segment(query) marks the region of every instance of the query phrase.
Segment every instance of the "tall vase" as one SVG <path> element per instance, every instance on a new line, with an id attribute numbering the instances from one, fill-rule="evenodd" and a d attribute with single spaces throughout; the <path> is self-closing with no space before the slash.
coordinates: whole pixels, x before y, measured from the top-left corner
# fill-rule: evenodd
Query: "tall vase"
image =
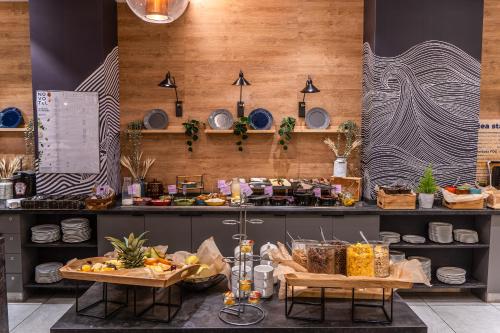
<path id="1" fill-rule="evenodd" d="M 333 172 L 333 176 L 336 177 L 346 177 L 347 175 L 347 159 L 343 157 L 337 157 L 335 161 L 334 160 Z"/>

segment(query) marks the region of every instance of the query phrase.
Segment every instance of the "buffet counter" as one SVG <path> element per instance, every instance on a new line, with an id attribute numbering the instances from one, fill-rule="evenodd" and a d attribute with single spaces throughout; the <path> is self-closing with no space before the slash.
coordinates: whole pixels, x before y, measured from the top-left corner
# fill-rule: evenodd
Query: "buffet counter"
<path id="1" fill-rule="evenodd" d="M 108 236 L 120 238 L 132 232 L 137 235 L 148 230 L 147 238 L 149 243 L 169 245 L 169 251 L 194 250 L 206 239 L 213 236 L 218 247 L 224 256 L 233 255 L 235 244 L 230 238 L 237 232 L 236 226 L 223 225 L 221 221 L 239 218 L 239 208 L 226 206 L 217 207 L 201 206 L 171 206 L 163 207 L 144 206 L 114 207 L 103 211 L 80 210 L 46 210 L 0 209 L 0 234 L 6 234 L 7 272 L 9 299 L 25 298 L 31 289 L 71 289 L 65 281 L 56 286 L 45 286 L 34 283 L 34 267 L 41 262 L 53 261 L 64 262 L 73 258 L 94 257 L 113 250 L 104 237 Z M 490 209 L 472 210 L 454 210 L 443 207 L 409 210 L 382 210 L 375 205 L 361 202 L 352 207 L 256 206 L 248 208 L 248 218 L 262 219 L 265 223 L 258 227 L 250 225 L 248 234 L 258 247 L 268 242 L 290 242 L 287 234 L 306 239 L 320 239 L 320 228 L 324 231 L 326 239 L 336 238 L 352 242 L 360 241 L 359 231 L 363 231 L 368 239 L 379 239 L 379 231 L 390 231 L 405 235 L 417 235 L 428 237 L 428 222 L 439 221 L 451 223 L 456 227 L 476 230 L 479 236 L 479 244 L 466 244 L 455 242 L 448 244 L 428 242 L 421 244 L 400 243 L 391 245 L 391 250 L 403 251 L 408 256 L 423 256 L 432 258 L 432 272 L 434 276 L 436 267 L 448 266 L 463 267 L 467 272 L 467 282 L 459 288 L 473 290 L 484 299 L 490 301 L 500 301 L 500 217 L 497 210 Z M 90 240 L 81 243 L 69 244 L 61 241 L 45 244 L 36 244 L 31 241 L 31 227 L 42 224 L 58 224 L 67 217 L 84 217 L 89 220 L 92 236 Z M 433 279 L 433 289 L 456 290 L 454 286 L 448 286 Z"/>

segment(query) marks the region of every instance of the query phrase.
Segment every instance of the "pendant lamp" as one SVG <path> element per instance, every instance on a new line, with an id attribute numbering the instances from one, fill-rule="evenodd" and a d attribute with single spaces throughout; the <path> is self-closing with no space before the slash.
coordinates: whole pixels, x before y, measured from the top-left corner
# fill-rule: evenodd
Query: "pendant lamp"
<path id="1" fill-rule="evenodd" d="M 171 23 L 180 17 L 185 11 L 189 3 L 189 0 L 126 0 L 127 3 L 136 16 L 147 22 L 160 24 Z"/>

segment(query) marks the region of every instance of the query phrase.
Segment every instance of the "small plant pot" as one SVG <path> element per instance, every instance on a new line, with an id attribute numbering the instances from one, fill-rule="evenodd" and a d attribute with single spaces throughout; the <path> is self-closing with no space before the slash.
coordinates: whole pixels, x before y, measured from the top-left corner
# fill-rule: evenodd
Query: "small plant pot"
<path id="1" fill-rule="evenodd" d="M 422 193 L 420 193 L 418 197 L 419 202 L 419 206 L 420 208 L 429 209 L 433 207 L 434 202 L 434 198 L 435 198 L 434 194 Z"/>

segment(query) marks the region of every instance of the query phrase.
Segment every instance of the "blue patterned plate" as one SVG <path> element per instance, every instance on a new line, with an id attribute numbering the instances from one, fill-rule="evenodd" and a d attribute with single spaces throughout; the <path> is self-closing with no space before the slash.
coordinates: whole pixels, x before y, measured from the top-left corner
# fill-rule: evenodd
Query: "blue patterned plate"
<path id="1" fill-rule="evenodd" d="M 259 108 L 254 110 L 248 115 L 250 125 L 253 129 L 258 130 L 270 130 L 273 124 L 273 117 L 271 113 L 267 110 L 262 108 Z"/>
<path id="2" fill-rule="evenodd" d="M 23 117 L 21 112 L 18 108 L 12 107 L 11 107 L 4 109 L 0 114 L 0 128 L 15 128 L 19 126 L 23 119 Z"/>

